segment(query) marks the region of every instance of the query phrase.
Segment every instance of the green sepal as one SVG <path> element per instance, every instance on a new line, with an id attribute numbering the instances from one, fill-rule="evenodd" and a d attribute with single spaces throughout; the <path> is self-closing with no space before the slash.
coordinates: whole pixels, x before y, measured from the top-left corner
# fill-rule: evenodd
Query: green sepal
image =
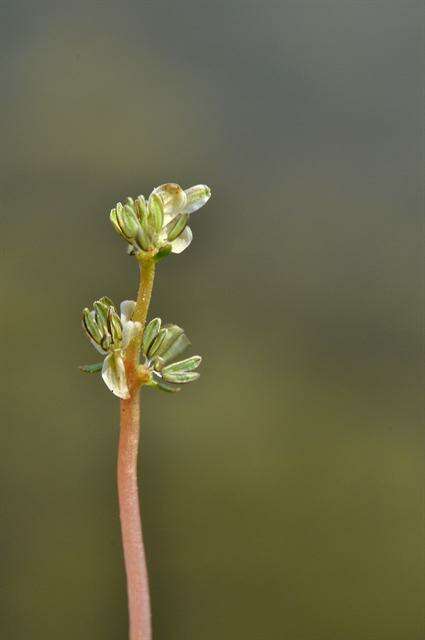
<path id="1" fill-rule="evenodd" d="M 161 318 L 155 318 L 149 322 L 149 323 L 146 327 L 143 334 L 143 351 L 146 355 L 150 347 L 157 336 L 160 330 L 161 326 Z"/>
<path id="2" fill-rule="evenodd" d="M 86 373 L 92 374 L 93 373 L 97 373 L 101 371 L 103 366 L 103 362 L 98 363 L 89 365 L 80 365 L 79 368 L 82 371 Z"/>
<path id="3" fill-rule="evenodd" d="M 158 390 L 170 393 L 176 393 L 180 391 L 180 387 L 170 384 L 162 380 L 156 383 L 156 387 Z"/>
<path id="4" fill-rule="evenodd" d="M 183 332 L 175 338 L 172 343 L 168 343 L 166 350 L 161 347 L 159 355 L 163 358 L 165 364 L 171 361 L 182 353 L 191 344 L 189 340 Z"/>
<path id="5" fill-rule="evenodd" d="M 154 257 L 154 261 L 157 262 L 166 257 L 171 253 L 172 249 L 172 245 L 170 244 L 166 244 L 160 248 L 158 252 Z"/>
<path id="6" fill-rule="evenodd" d="M 171 324 L 166 324 L 163 328 L 166 333 L 166 336 L 164 342 L 161 346 L 161 350 L 159 351 L 158 355 L 162 355 L 180 335 L 184 333 L 184 329 L 177 325 Z"/>
<path id="7" fill-rule="evenodd" d="M 191 357 L 184 360 L 167 365 L 163 370 L 163 374 L 165 374 L 191 371 L 197 368 L 200 364 L 202 360 L 201 356 L 196 355 L 196 356 Z"/>
<path id="8" fill-rule="evenodd" d="M 172 372 L 167 373 L 163 370 L 163 377 L 167 382 L 178 383 L 182 383 L 182 384 L 191 382 L 200 378 L 200 374 L 196 372 L 184 371 L 176 372 L 172 373 Z"/>
<path id="9" fill-rule="evenodd" d="M 163 342 L 166 337 L 166 329 L 161 329 L 151 345 L 148 351 L 147 355 L 150 359 L 151 358 L 156 354 L 162 345 Z"/>

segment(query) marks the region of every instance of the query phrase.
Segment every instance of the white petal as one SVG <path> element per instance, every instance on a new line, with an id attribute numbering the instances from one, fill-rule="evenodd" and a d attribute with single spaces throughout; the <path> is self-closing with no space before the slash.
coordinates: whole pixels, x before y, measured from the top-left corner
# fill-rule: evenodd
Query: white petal
<path id="1" fill-rule="evenodd" d="M 131 300 L 122 301 L 120 307 L 121 313 L 122 335 L 122 348 L 125 349 L 134 336 L 141 332 L 141 323 L 132 321 L 131 318 L 134 312 L 136 306 L 136 302 Z"/>
<path id="2" fill-rule="evenodd" d="M 183 212 L 184 213 L 190 214 L 196 211 L 203 206 L 204 206 L 211 196 L 211 192 L 210 188 L 206 185 L 196 185 L 191 187 L 185 191 L 187 198 L 187 202 Z"/>
<path id="3" fill-rule="evenodd" d="M 193 236 L 192 232 L 190 227 L 186 226 L 182 233 L 176 239 L 171 242 L 172 249 L 172 253 L 176 253 L 176 254 L 180 253 L 186 249 L 190 244 L 192 240 Z"/>
<path id="4" fill-rule="evenodd" d="M 141 333 L 142 327 L 141 322 L 129 321 L 122 321 L 122 348 L 126 349 L 131 340 L 137 335 Z"/>
<path id="5" fill-rule="evenodd" d="M 120 306 L 121 316 L 121 321 L 123 322 L 131 320 L 131 318 L 134 312 L 134 310 L 136 306 L 136 302 L 132 300 L 126 300 L 122 302 L 121 302 Z"/>
<path id="6" fill-rule="evenodd" d="M 172 183 L 166 183 L 155 188 L 154 192 L 161 196 L 164 207 L 164 225 L 168 224 L 171 220 L 183 210 L 186 205 L 187 196 L 185 192 L 178 184 Z"/>
<path id="7" fill-rule="evenodd" d="M 129 398 L 129 392 L 126 379 L 124 362 L 121 351 L 115 351 L 108 354 L 104 360 L 102 370 L 102 377 L 106 385 L 112 392 L 112 393 L 120 398 L 125 399 Z"/>

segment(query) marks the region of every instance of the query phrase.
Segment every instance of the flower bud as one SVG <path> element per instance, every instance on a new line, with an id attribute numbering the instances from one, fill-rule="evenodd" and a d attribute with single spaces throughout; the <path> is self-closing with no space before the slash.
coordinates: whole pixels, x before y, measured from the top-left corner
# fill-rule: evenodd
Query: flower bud
<path id="1" fill-rule="evenodd" d="M 122 338 L 122 327 L 120 319 L 117 314 L 113 306 L 109 307 L 107 319 L 108 329 L 112 339 L 112 344 L 117 344 L 121 342 Z"/>
<path id="2" fill-rule="evenodd" d="M 111 300 L 107 297 L 103 297 L 93 303 L 93 310 L 84 309 L 83 314 L 83 326 L 90 340 L 97 350 L 105 355 L 111 348 L 118 348 L 121 346 L 122 334 L 122 328 L 120 319 Z"/>
<path id="3" fill-rule="evenodd" d="M 189 346 L 190 346 L 190 342 L 186 335 L 182 333 L 171 343 L 165 351 L 162 351 L 161 356 L 166 364 L 172 360 L 177 357 Z"/>
<path id="4" fill-rule="evenodd" d="M 145 199 L 143 195 L 139 195 L 135 202 L 135 209 L 137 216 L 140 222 L 147 214 L 147 205 Z"/>
<path id="5" fill-rule="evenodd" d="M 109 305 L 102 300 L 98 300 L 93 303 L 94 311 L 95 309 L 95 314 L 96 322 L 102 333 L 103 334 L 107 333 L 108 331 L 107 316 L 108 318 Z"/>
<path id="6" fill-rule="evenodd" d="M 143 227 L 144 226 L 139 226 L 139 228 L 137 234 L 137 242 L 138 244 L 141 248 L 142 249 L 146 251 L 150 250 L 152 247 L 152 243 L 150 237 L 148 233 Z"/>
<path id="7" fill-rule="evenodd" d="M 161 231 L 163 225 L 164 219 L 164 209 L 162 200 L 160 196 L 154 192 L 150 196 L 148 201 L 149 217 L 149 223 L 157 233 Z"/>
<path id="8" fill-rule="evenodd" d="M 154 357 L 156 355 L 160 348 L 166 336 L 166 331 L 165 329 L 161 329 L 157 336 L 153 341 L 147 353 L 148 358 L 150 359 Z"/>
<path id="9" fill-rule="evenodd" d="M 100 344 L 102 337 L 102 333 L 98 326 L 96 322 L 95 316 L 95 312 L 85 308 L 83 311 L 83 326 L 88 335 L 96 344 Z"/>
<path id="10" fill-rule="evenodd" d="M 112 209 L 110 213 L 110 220 L 114 228 L 120 236 L 127 240 L 127 238 L 126 237 L 122 231 L 118 218 L 117 211 L 116 209 Z"/>
<path id="11" fill-rule="evenodd" d="M 138 231 L 140 227 L 139 222 L 133 209 L 129 205 L 125 205 L 122 212 L 121 216 L 122 220 L 122 228 L 123 232 L 127 239 L 131 240 L 137 236 Z"/>
<path id="12" fill-rule="evenodd" d="M 143 334 L 143 344 L 142 346 L 144 355 L 148 353 L 150 347 L 157 336 L 160 330 L 161 326 L 161 318 L 154 318 L 146 327 Z"/>

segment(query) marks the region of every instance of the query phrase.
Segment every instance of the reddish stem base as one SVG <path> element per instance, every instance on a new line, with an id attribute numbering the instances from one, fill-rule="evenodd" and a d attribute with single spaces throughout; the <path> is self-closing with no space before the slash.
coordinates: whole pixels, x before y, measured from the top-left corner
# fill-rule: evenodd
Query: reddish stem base
<path id="1" fill-rule="evenodd" d="M 117 471 L 119 504 L 124 557 L 127 581 L 129 619 L 129 640 L 152 640 L 149 588 L 145 554 L 141 523 L 137 477 L 137 464 L 140 428 L 140 394 L 137 390 L 129 400 L 121 400 L 120 406 L 121 420 Z"/>

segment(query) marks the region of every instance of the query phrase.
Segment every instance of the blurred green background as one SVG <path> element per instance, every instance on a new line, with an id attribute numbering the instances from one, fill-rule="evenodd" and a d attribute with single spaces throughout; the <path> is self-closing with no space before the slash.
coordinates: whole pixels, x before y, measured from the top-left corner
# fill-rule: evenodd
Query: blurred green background
<path id="1" fill-rule="evenodd" d="M 108 222 L 109 207 L 119 199 L 149 191 L 163 181 L 211 184 L 214 197 L 192 222 L 195 239 L 188 252 L 160 264 L 151 313 L 183 325 L 204 362 L 202 380 L 175 397 L 143 392 L 142 491 L 156 640 L 423 640 L 423 465 L 421 333 L 421 154 L 423 2 L 285 1 L 170 2 L 8 1 L 1 5 L 1 326 L 2 338 L 0 463 L 0 638 L 7 640 L 111 640 L 127 638 L 127 614 L 115 485 L 118 403 L 99 380 L 79 373 L 77 366 L 97 359 L 80 329 L 80 309 L 105 293 L 117 301 L 136 295 L 137 268 Z"/>

